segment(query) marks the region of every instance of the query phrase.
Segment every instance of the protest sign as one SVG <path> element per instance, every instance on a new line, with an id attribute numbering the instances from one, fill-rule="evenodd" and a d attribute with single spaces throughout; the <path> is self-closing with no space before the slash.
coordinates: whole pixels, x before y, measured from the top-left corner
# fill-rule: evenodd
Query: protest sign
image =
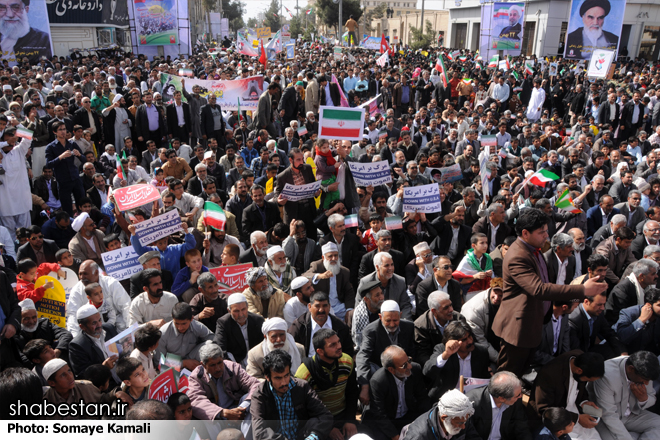
<path id="1" fill-rule="evenodd" d="M 64 278 L 60 277 L 57 272 L 50 272 L 48 275 L 58 280 L 62 286 L 65 292 L 66 300 L 68 300 L 71 291 L 73 287 L 77 284 L 79 280 L 78 275 L 74 271 L 70 269 L 65 267 L 61 267 L 60 270 L 64 271 L 65 275 Z"/>
<path id="2" fill-rule="evenodd" d="M 138 256 L 132 245 L 130 246 L 124 247 L 101 254 L 107 276 L 108 275 L 119 281 L 129 278 L 134 274 L 143 270 L 142 266 L 138 261 Z"/>
<path id="3" fill-rule="evenodd" d="M 385 226 L 387 230 L 392 230 L 401 229 L 403 228 L 402 223 L 402 218 L 399 216 L 393 216 L 389 217 L 386 217 L 384 221 L 385 222 Z"/>
<path id="4" fill-rule="evenodd" d="M 60 282 L 56 279 L 50 276 L 42 276 L 37 279 L 34 285 L 35 289 L 41 287 L 49 281 L 53 283 L 53 287 L 46 290 L 42 299 L 34 304 L 39 318 L 45 317 L 49 319 L 53 324 L 66 329 L 66 319 L 65 315 L 66 303 L 66 293 Z"/>
<path id="5" fill-rule="evenodd" d="M 366 36 L 360 43 L 359 46 L 360 48 L 374 50 L 379 50 L 380 48 L 381 38 L 377 37 Z"/>
<path id="6" fill-rule="evenodd" d="M 487 146 L 496 146 L 497 144 L 497 140 L 496 135 L 482 135 L 481 140 L 481 145 L 482 147 Z"/>
<path id="7" fill-rule="evenodd" d="M 432 213 L 439 212 L 441 208 L 441 203 L 438 184 L 436 182 L 431 184 L 412 187 L 405 187 L 403 197 L 403 211 L 406 212 Z"/>
<path id="8" fill-rule="evenodd" d="M 138 327 L 138 323 L 134 323 L 132 326 L 126 329 L 113 338 L 105 342 L 105 346 L 110 353 L 113 354 L 120 355 L 124 354 L 129 355 L 132 351 L 134 347 L 134 334 Z"/>
<path id="9" fill-rule="evenodd" d="M 459 164 L 455 164 L 448 167 L 438 168 L 441 174 L 439 183 L 449 183 L 461 180 L 463 176 Z"/>
<path id="10" fill-rule="evenodd" d="M 608 73 L 615 56 L 615 52 L 612 50 L 596 49 L 592 53 L 587 73 L 589 78 L 596 78 L 601 79 L 606 77 Z"/>
<path id="11" fill-rule="evenodd" d="M 209 272 L 213 274 L 218 281 L 219 292 L 229 295 L 233 293 L 239 293 L 244 291 L 247 286 L 245 279 L 245 273 L 254 266 L 250 263 L 244 263 L 246 264 L 241 264 L 226 266 L 222 266 L 209 269 Z"/>
<path id="12" fill-rule="evenodd" d="M 178 372 L 182 370 L 182 360 L 181 356 L 172 353 L 168 353 L 165 357 L 161 352 L 160 364 L 162 372 L 166 369 L 162 367 L 171 368 Z"/>
<path id="13" fill-rule="evenodd" d="M 267 39 L 271 37 L 271 31 L 270 27 L 263 27 L 261 28 L 257 28 L 256 30 L 257 38 L 263 38 Z"/>
<path id="14" fill-rule="evenodd" d="M 148 393 L 148 399 L 158 400 L 166 403 L 171 395 L 177 392 L 177 382 L 175 376 L 175 369 L 170 368 L 156 376 L 149 386 Z"/>
<path id="15" fill-rule="evenodd" d="M 164 237 L 166 237 L 182 229 L 182 223 L 177 210 L 173 210 L 166 213 L 137 224 L 135 225 L 136 231 L 136 235 L 141 245 L 145 246 L 158 240 Z"/>
<path id="16" fill-rule="evenodd" d="M 490 381 L 489 379 L 484 379 L 468 377 L 463 377 L 463 393 L 470 391 L 472 389 L 482 387 L 488 385 Z"/>
<path id="17" fill-rule="evenodd" d="M 315 197 L 316 192 L 320 190 L 321 183 L 320 181 L 316 181 L 308 184 L 300 185 L 293 185 L 286 183 L 284 188 L 281 193 L 288 201 L 298 201 Z"/>
<path id="18" fill-rule="evenodd" d="M 441 182 L 442 176 L 442 168 L 428 167 L 427 168 L 428 172 L 429 171 L 432 181 L 439 183 Z"/>
<path id="19" fill-rule="evenodd" d="M 117 189 L 113 189 L 113 195 L 118 206 L 121 211 L 126 211 L 137 208 L 160 199 L 161 197 L 160 193 L 157 188 L 150 184 L 139 184 Z"/>
<path id="20" fill-rule="evenodd" d="M 182 91 L 183 87 L 181 80 L 185 79 L 185 90 L 192 95 L 194 86 L 199 86 L 201 90 L 199 94 L 202 98 L 208 99 L 209 94 L 216 96 L 216 104 L 220 106 L 224 110 L 228 110 L 237 111 L 240 98 L 240 111 L 254 111 L 257 109 L 258 99 L 264 90 L 263 85 L 263 76 L 254 76 L 232 80 L 206 80 L 191 78 L 186 79 L 181 77 L 167 74 L 161 74 L 160 79 L 162 90 L 163 103 L 168 104 L 174 102 L 174 91 Z M 181 98 L 186 101 L 185 97 Z"/>
<path id="21" fill-rule="evenodd" d="M 352 173 L 355 183 L 359 186 L 363 186 L 367 187 L 371 185 L 376 186 L 392 182 L 391 173 L 388 162 L 386 161 L 381 161 L 377 162 L 364 163 L 356 162 L 347 162 L 348 165 Z"/>
<path id="22" fill-rule="evenodd" d="M 293 44 L 288 44 L 285 46 L 286 50 L 287 58 L 288 60 L 296 58 L 295 57 L 295 45 Z"/>

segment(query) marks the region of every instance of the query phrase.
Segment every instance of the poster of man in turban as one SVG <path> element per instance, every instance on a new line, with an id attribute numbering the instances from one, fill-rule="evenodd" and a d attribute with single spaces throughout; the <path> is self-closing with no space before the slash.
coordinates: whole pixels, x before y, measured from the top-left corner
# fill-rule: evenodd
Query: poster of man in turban
<path id="1" fill-rule="evenodd" d="M 521 44 L 523 36 L 524 10 L 524 3 L 497 2 L 493 4 L 492 39 L 492 49 L 499 50 L 507 50 L 509 55 L 518 55 L 521 48 Z"/>
<path id="2" fill-rule="evenodd" d="M 605 49 L 617 51 L 622 27 L 625 8 L 625 0 L 573 0 L 571 7 L 564 58 L 586 60 L 590 59 L 592 52 L 597 49 Z"/>

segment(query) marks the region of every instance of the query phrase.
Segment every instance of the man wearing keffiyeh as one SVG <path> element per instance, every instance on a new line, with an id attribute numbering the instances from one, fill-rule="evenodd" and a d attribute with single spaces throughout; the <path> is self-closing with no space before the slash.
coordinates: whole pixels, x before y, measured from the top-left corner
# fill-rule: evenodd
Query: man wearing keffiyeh
<path id="1" fill-rule="evenodd" d="M 281 290 L 275 288 L 269 283 L 267 274 L 263 267 L 253 267 L 247 271 L 245 277 L 248 286 L 242 293 L 246 297 L 248 304 L 248 311 L 259 315 L 265 318 L 276 317 L 283 318 L 283 307 L 291 297 Z"/>
<path id="2" fill-rule="evenodd" d="M 291 282 L 296 276 L 295 270 L 287 260 L 284 250 L 281 246 L 273 246 L 267 250 L 267 261 L 264 267 L 266 273 L 270 284 L 274 289 L 279 289 L 288 294 L 291 292 Z"/>

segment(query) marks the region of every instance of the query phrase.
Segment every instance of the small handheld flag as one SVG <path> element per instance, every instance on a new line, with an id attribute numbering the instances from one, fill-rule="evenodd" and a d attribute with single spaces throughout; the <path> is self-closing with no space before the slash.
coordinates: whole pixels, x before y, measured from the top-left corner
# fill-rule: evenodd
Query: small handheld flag
<path id="1" fill-rule="evenodd" d="M 218 204 L 211 202 L 206 201 L 204 205 L 203 220 L 204 225 L 212 228 L 218 230 L 225 230 L 226 218 L 225 212 Z"/>

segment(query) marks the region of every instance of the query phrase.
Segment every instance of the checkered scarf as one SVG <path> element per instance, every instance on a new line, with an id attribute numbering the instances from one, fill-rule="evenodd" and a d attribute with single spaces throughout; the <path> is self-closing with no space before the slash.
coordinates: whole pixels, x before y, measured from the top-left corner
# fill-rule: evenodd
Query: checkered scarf
<path id="1" fill-rule="evenodd" d="M 297 276 L 295 270 L 291 266 L 290 262 L 287 262 L 285 269 L 282 275 L 282 283 L 280 286 L 277 275 L 273 271 L 271 267 L 267 262 L 264 266 L 265 271 L 269 282 L 273 288 L 281 290 L 290 295 L 291 289 L 291 284 L 293 279 Z"/>
<path id="2" fill-rule="evenodd" d="M 361 345 L 362 339 L 362 332 L 365 327 L 369 324 L 369 312 L 367 307 L 363 300 L 358 303 L 355 309 L 353 317 L 352 329 L 351 331 L 353 340 L 358 350 Z"/>

